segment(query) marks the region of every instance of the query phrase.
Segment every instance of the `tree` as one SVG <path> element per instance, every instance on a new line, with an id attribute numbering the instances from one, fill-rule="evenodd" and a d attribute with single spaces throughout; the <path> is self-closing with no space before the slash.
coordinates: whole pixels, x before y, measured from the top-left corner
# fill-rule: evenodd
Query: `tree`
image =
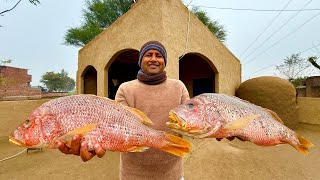
<path id="1" fill-rule="evenodd" d="M 4 65 L 12 63 L 12 60 L 10 59 L 6 59 L 8 60 L 0 60 L 1 65 L 0 63 L 1 66 L 6 66 Z"/>
<path id="2" fill-rule="evenodd" d="M 218 21 L 213 21 L 210 19 L 205 11 L 200 9 L 199 7 L 193 7 L 191 11 L 193 12 L 196 17 L 211 31 L 221 42 L 225 42 L 227 34 L 226 33 L 225 27 L 222 25 L 220 25 Z"/>
<path id="3" fill-rule="evenodd" d="M 308 60 L 312 65 L 320 70 L 320 65 L 316 62 L 317 58 L 316 56 L 311 56 L 313 57 L 309 57 Z"/>
<path id="4" fill-rule="evenodd" d="M 300 54 L 292 54 L 290 57 L 286 57 L 284 60 L 283 64 L 276 66 L 276 69 L 280 71 L 280 74 L 284 75 L 290 82 L 294 81 L 295 79 L 300 78 L 303 76 L 304 70 L 311 66 L 310 65 L 306 60 L 306 59 L 300 57 Z"/>
<path id="5" fill-rule="evenodd" d="M 11 11 L 17 7 L 17 5 L 23 0 L 20 0 L 11 8 L 0 12 L 0 16 L 1 15 L 7 12 Z M 29 0 L 30 3 L 34 5 L 36 5 L 40 4 L 40 1 L 38 0 Z"/>
<path id="6" fill-rule="evenodd" d="M 307 78 L 307 76 L 303 76 L 305 77 L 298 77 L 292 80 L 291 83 L 296 87 L 301 86 L 305 86 L 305 82 Z"/>
<path id="7" fill-rule="evenodd" d="M 63 69 L 62 68 L 60 75 L 60 76 L 62 80 L 64 85 L 62 89 L 62 91 L 70 91 L 74 90 L 75 84 L 75 80 L 74 80 L 68 76 L 68 73 Z"/>
<path id="8" fill-rule="evenodd" d="M 128 11 L 133 3 L 133 0 L 86 0 L 86 7 L 83 14 L 84 18 L 83 24 L 79 27 L 72 28 L 68 29 L 65 35 L 64 40 L 64 45 L 71 45 L 81 47 L 85 45 L 89 42 L 94 38 L 106 28 L 108 27 L 116 20 L 122 15 Z M 226 39 L 226 32 L 223 26 L 216 21 L 212 21 L 207 15 L 205 11 L 203 11 L 198 8 L 193 8 L 192 11 L 209 29 L 220 41 L 224 42 Z"/>
<path id="9" fill-rule="evenodd" d="M 110 26 L 114 21 L 129 10 L 131 5 L 134 2 L 131 0 L 86 0 L 86 8 L 83 12 L 84 19 L 84 23 L 80 27 L 68 29 L 66 34 L 64 38 L 65 40 L 64 44 L 68 45 L 72 45 L 80 47 L 85 45 L 106 28 Z"/>
<path id="10" fill-rule="evenodd" d="M 71 91 L 74 89 L 75 85 L 75 81 L 71 78 L 69 77 L 67 72 L 63 69 L 62 69 L 60 73 L 48 72 L 45 73 L 42 77 L 40 81 L 42 83 L 46 86 L 49 92 L 62 92 Z"/>

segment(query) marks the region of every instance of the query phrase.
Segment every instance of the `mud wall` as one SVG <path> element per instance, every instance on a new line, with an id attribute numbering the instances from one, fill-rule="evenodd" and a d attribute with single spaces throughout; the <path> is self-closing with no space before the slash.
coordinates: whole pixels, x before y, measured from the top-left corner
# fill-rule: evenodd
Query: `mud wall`
<path id="1" fill-rule="evenodd" d="M 0 101 L 0 137 L 8 136 L 14 129 L 16 127 L 25 120 L 31 112 L 45 102 L 46 102 L 50 99 L 43 99 L 41 100 L 35 100 L 13 101 Z M 298 108 L 298 113 L 297 119 L 293 120 L 300 123 L 320 125 L 320 98 L 299 97 L 297 100 Z"/>
<path id="2" fill-rule="evenodd" d="M 301 97 L 298 97 L 298 106 L 299 122 L 303 123 L 310 124 L 320 125 L 320 98 Z"/>
<path id="3" fill-rule="evenodd" d="M 45 102 L 49 100 L 50 99 L 43 99 L 41 100 L 33 100 L 13 101 L 0 101 L 0 137 L 8 136 L 18 125 L 25 121 L 30 113 L 35 109 Z"/>

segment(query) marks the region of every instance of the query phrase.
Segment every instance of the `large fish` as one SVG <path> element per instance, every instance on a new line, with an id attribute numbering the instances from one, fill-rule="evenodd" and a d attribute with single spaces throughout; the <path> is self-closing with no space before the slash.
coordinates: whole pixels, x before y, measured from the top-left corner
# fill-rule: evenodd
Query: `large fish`
<path id="1" fill-rule="evenodd" d="M 11 133 L 9 141 L 17 145 L 24 146 L 30 148 L 57 148 L 57 140 L 61 140 L 70 145 L 72 137 L 76 134 L 85 134 L 84 139 L 88 144 L 89 150 L 94 150 L 94 143 L 99 143 L 105 150 L 127 152 L 140 152 L 145 150 L 150 147 L 164 151 L 178 156 L 182 156 L 190 150 L 190 143 L 184 139 L 164 132 L 155 130 L 151 128 L 152 122 L 144 113 L 136 109 L 125 106 L 115 101 L 105 98 L 92 95 L 74 95 L 55 99 L 45 103 L 31 113 L 27 120 L 23 123 L 15 130 Z"/>
<path id="2" fill-rule="evenodd" d="M 221 94 L 209 93 L 205 93 L 191 99 L 170 112 L 170 121 L 166 123 L 171 129 L 181 134 L 197 138 L 224 138 L 237 137 L 243 140 L 249 141 L 257 145 L 264 146 L 270 146 L 285 143 L 287 143 L 291 145 L 304 155 L 308 154 L 308 148 L 314 146 L 312 143 L 284 125 L 280 118 L 272 111 L 253 104 L 242 99 Z"/>

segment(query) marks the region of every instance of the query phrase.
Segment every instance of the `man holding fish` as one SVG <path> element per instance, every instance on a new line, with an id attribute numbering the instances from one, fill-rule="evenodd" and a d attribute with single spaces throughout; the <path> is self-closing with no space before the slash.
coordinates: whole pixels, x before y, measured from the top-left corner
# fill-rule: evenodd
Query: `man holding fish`
<path id="1" fill-rule="evenodd" d="M 46 102 L 30 114 L 26 121 L 19 126 L 9 137 L 9 141 L 15 144 L 29 148 L 58 148 L 62 153 L 80 155 L 83 161 L 90 160 L 93 156 L 103 157 L 106 150 L 122 152 L 120 159 L 120 179 L 154 179 L 179 180 L 183 179 L 183 164 L 181 156 L 190 151 L 191 143 L 179 137 L 165 132 L 169 128 L 181 134 L 197 138 L 215 138 L 219 140 L 226 138 L 230 140 L 236 137 L 242 140 L 249 141 L 260 146 L 271 146 L 279 144 L 289 144 L 306 156 L 313 144 L 309 141 L 284 125 L 280 118 L 273 111 L 260 107 L 238 98 L 225 95 L 212 93 L 202 94 L 191 99 L 185 86 L 181 81 L 167 78 L 165 68 L 167 61 L 167 55 L 164 46 L 156 41 L 150 41 L 143 45 L 140 51 L 138 63 L 141 69 L 138 73 L 137 79 L 122 84 L 119 88 L 114 101 L 106 98 L 90 95 L 77 95 L 59 98 Z"/>
<path id="2" fill-rule="evenodd" d="M 162 44 L 156 41 L 149 41 L 142 46 L 140 51 L 138 63 L 141 69 L 138 73 L 136 80 L 130 81 L 122 84 L 116 94 L 115 100 L 130 107 L 136 108 L 142 111 L 151 119 L 154 124 L 152 128 L 163 131 L 167 131 L 166 123 L 168 120 L 168 115 L 171 110 L 189 99 L 189 94 L 184 84 L 178 80 L 167 78 L 166 73 L 164 69 L 167 63 L 167 55 L 166 50 Z M 140 153 L 121 153 L 120 162 L 120 179 L 157 179 L 176 180 L 183 179 L 183 163 L 182 158 L 171 154 L 153 149 L 148 150 Z M 81 142 L 82 136 L 77 134 L 73 139 L 71 147 L 70 149 L 62 143 L 59 144 L 60 151 L 66 154 L 71 154 L 80 155 L 84 162 L 96 155 L 101 158 L 105 153 L 105 150 L 98 144 L 96 144 L 93 152 L 88 151 L 88 148 L 86 142 Z"/>

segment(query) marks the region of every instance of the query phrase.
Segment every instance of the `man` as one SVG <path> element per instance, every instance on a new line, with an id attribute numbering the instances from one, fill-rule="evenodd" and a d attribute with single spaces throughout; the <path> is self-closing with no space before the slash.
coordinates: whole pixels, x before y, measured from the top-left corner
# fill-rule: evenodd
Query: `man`
<path id="1" fill-rule="evenodd" d="M 189 95 L 185 86 L 181 81 L 167 78 L 166 73 L 164 69 L 167 63 L 167 54 L 163 45 L 156 41 L 149 41 L 141 47 L 140 51 L 138 64 L 141 68 L 137 75 L 137 79 L 121 84 L 116 95 L 115 100 L 123 104 L 140 110 L 146 114 L 152 120 L 154 124 L 153 128 L 158 130 L 169 131 L 165 124 L 168 120 L 168 112 L 189 99 Z M 171 154 L 150 148 L 149 150 L 141 153 L 121 153 L 120 162 L 120 179 L 128 179 L 132 180 L 139 179 L 157 179 L 176 180 L 183 179 L 183 163 L 182 158 Z M 95 152 L 88 152 L 86 142 L 82 142 L 80 147 L 81 136 L 75 136 L 70 149 L 66 147 L 63 143 L 59 143 L 59 150 L 67 154 L 73 154 L 80 155 L 84 161 L 91 159 L 95 154 L 99 157 L 103 156 L 105 152 L 99 145 L 95 145 Z"/>

